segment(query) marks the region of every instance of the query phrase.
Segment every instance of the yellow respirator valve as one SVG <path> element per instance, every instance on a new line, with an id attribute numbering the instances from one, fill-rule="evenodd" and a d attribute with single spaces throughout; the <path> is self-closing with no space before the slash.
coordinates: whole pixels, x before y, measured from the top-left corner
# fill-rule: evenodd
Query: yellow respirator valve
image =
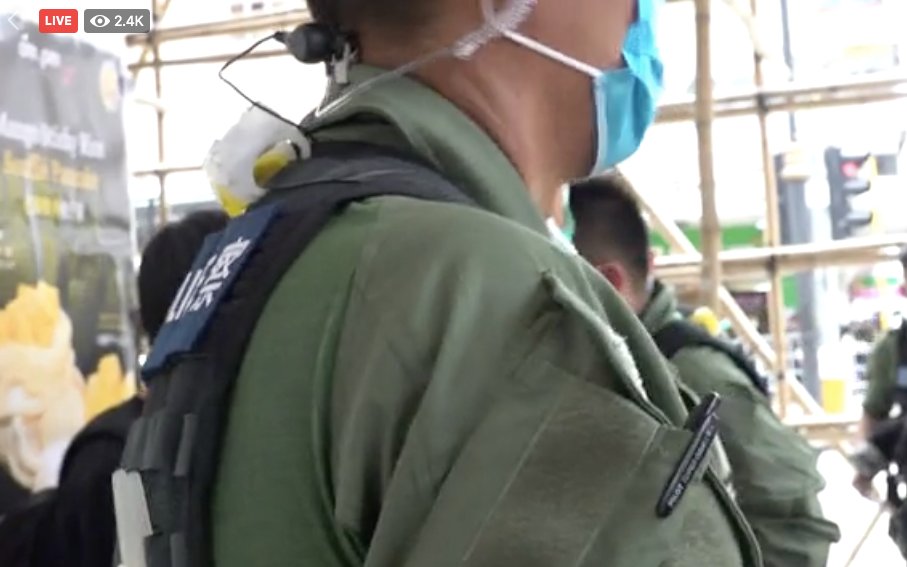
<path id="1" fill-rule="evenodd" d="M 291 161 L 305 159 L 310 156 L 310 143 L 300 130 L 253 106 L 243 114 L 240 120 L 219 140 L 214 143 L 205 161 L 204 167 L 217 199 L 229 215 L 236 216 L 243 213 L 247 207 L 265 194 L 265 187 L 270 179 Z"/>

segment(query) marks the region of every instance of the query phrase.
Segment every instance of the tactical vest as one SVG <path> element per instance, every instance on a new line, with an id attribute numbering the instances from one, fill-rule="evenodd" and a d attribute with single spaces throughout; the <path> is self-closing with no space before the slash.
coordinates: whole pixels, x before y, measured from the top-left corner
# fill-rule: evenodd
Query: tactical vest
<path id="1" fill-rule="evenodd" d="M 312 158 L 286 166 L 269 184 L 268 195 L 244 214 L 232 220 L 223 231 L 207 238 L 172 305 L 142 372 L 150 388 L 142 416 L 129 433 L 121 468 L 113 476 L 120 558 L 127 567 L 205 567 L 213 564 L 210 505 L 231 393 L 253 331 L 270 295 L 282 277 L 331 218 L 341 212 L 347 204 L 378 196 L 392 195 L 464 205 L 472 204 L 459 190 L 430 168 L 390 151 L 363 144 L 329 143 L 315 145 Z"/>
<path id="2" fill-rule="evenodd" d="M 727 356 L 750 380 L 755 388 L 766 396 L 770 398 L 769 382 L 767 378 L 760 373 L 750 358 L 738 347 L 725 340 L 713 336 L 698 326 L 686 320 L 680 319 L 671 322 L 653 335 L 654 341 L 664 356 L 670 360 L 684 347 L 705 347 L 713 349 Z"/>

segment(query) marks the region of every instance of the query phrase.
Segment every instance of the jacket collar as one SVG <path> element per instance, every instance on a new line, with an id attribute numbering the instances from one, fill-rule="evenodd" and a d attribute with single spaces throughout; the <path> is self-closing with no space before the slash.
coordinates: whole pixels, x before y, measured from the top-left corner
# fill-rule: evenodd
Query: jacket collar
<path id="1" fill-rule="evenodd" d="M 678 310 L 678 304 L 675 296 L 671 289 L 666 286 L 661 282 L 656 280 L 652 293 L 648 302 L 640 316 L 644 326 L 650 334 L 654 334 L 671 322 L 681 317 Z"/>
<path id="2" fill-rule="evenodd" d="M 408 77 L 395 77 L 385 79 L 351 96 L 347 102 L 319 118 L 310 120 L 304 124 L 315 133 L 315 139 L 355 139 L 380 144 L 387 144 L 412 151 L 432 165 L 463 191 L 482 208 L 512 220 L 539 233 L 548 234 L 546 224 L 531 200 L 526 186 L 510 160 L 483 130 L 454 105 L 432 89 Z M 334 89 L 332 96 L 341 95 L 347 90 L 387 71 L 364 65 L 357 65 L 351 71 L 351 84 L 343 90 Z"/>

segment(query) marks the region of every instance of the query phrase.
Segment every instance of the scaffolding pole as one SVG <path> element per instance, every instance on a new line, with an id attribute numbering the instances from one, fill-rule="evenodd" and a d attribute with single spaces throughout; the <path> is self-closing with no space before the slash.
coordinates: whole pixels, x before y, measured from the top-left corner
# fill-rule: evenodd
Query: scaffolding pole
<path id="1" fill-rule="evenodd" d="M 784 275 L 828 267 L 857 266 L 898 260 L 901 248 L 907 244 L 907 234 L 860 237 L 837 241 L 721 251 L 719 256 L 726 279 L 751 281 L 764 278 L 774 273 Z M 698 281 L 701 256 L 695 252 L 656 257 L 655 268 L 658 277 L 670 282 L 690 284 Z"/>
<path id="2" fill-rule="evenodd" d="M 775 355 L 775 364 L 772 370 L 776 379 L 779 402 L 779 414 L 783 419 L 786 415 L 789 398 L 789 391 L 787 379 L 787 365 L 786 320 L 781 276 L 776 262 L 770 262 L 769 267 L 770 289 L 768 293 L 768 319 Z M 763 246 L 773 249 L 781 245 L 778 187 L 774 169 L 774 162 L 769 145 L 769 138 L 767 122 L 768 110 L 763 105 L 757 114 L 760 132 L 766 208 L 766 228 L 763 235 Z M 763 53 L 754 43 L 754 83 L 757 90 L 762 90 L 764 85 Z M 755 23 L 758 13 L 758 0 L 750 0 L 751 18 Z"/>
<path id="3" fill-rule="evenodd" d="M 756 94 L 734 96 L 715 99 L 716 107 L 720 109 L 723 105 L 737 105 L 744 100 L 763 100 L 764 104 L 754 104 L 746 110 L 741 106 L 735 106 L 735 115 L 764 112 L 769 113 L 851 104 L 850 99 L 859 98 L 866 102 L 876 102 L 907 98 L 907 77 L 900 79 L 880 79 L 874 78 L 861 82 L 850 82 L 842 84 L 829 84 L 824 87 L 815 86 L 809 87 L 790 86 L 785 91 L 804 93 L 809 96 L 809 103 L 803 106 L 796 102 L 789 104 L 780 104 L 781 97 L 774 90 L 754 91 Z M 186 164 L 158 163 L 134 172 L 135 176 L 166 175 L 170 173 L 201 170 L 202 164 Z M 660 106 L 661 122 L 675 121 L 679 115 L 679 102 Z M 202 59 L 207 63 L 225 61 L 236 54 L 193 58 L 194 63 Z M 288 55 L 285 50 L 264 51 L 260 55 L 250 54 L 250 58 Z M 154 62 L 141 62 L 135 70 L 154 66 Z M 683 103 L 689 112 L 690 120 L 693 116 L 692 103 Z M 776 93 L 761 99 L 760 93 Z M 153 106 L 163 109 L 164 105 L 157 101 Z M 877 93 L 871 97 L 865 93 L 871 91 Z M 169 63 L 166 61 L 160 61 L 162 67 Z M 718 111 L 716 117 L 724 116 Z M 884 87 L 885 91 L 876 90 Z M 170 64 L 176 64 L 171 59 Z"/>
<path id="4" fill-rule="evenodd" d="M 719 289 L 721 282 L 721 266 L 718 257 L 721 246 L 721 231 L 717 208 L 714 173 L 712 132 L 714 107 L 713 100 L 713 86 L 711 70 L 711 0 L 696 0 L 695 7 L 696 29 L 696 103 L 695 108 L 698 143 L 698 152 L 702 213 L 701 225 L 702 243 L 702 303 L 713 309 L 716 313 L 720 312 Z"/>
<path id="5" fill-rule="evenodd" d="M 152 54 L 153 43 L 149 41 L 143 45 L 137 64 L 133 64 L 129 66 L 134 78 L 140 68 L 139 65 L 146 66 L 148 56 Z M 157 0 L 152 0 L 152 8 L 153 16 L 157 15 L 158 18 L 162 18 L 167 12 L 170 6 L 172 0 L 164 0 L 159 9 L 156 13 Z M 151 33 L 147 34 L 140 34 L 144 37 L 150 37 Z"/>
<path id="6" fill-rule="evenodd" d="M 754 115 L 764 110 L 768 112 L 786 112 L 891 101 L 907 98 L 907 76 L 902 72 L 878 72 L 859 79 L 830 82 L 794 82 L 780 86 L 749 89 L 741 92 L 724 94 L 714 98 L 714 117 L 719 118 Z M 695 97 L 684 96 L 661 102 L 657 118 L 658 123 L 684 122 L 695 119 Z"/>
<path id="7" fill-rule="evenodd" d="M 142 69 L 157 66 L 163 67 L 168 66 L 202 65 L 209 64 L 222 64 L 236 57 L 236 53 L 225 53 L 219 54 L 170 59 L 163 59 L 156 62 L 140 61 L 129 65 L 129 69 L 135 73 Z M 279 49 L 254 51 L 242 57 L 244 61 L 258 59 L 271 58 L 290 55 L 285 48 Z"/>
<path id="8" fill-rule="evenodd" d="M 713 118 L 725 118 L 777 112 L 829 108 L 859 104 L 886 102 L 907 98 L 907 74 L 880 72 L 861 79 L 833 82 L 807 83 L 793 83 L 780 86 L 755 88 L 740 92 L 724 94 L 713 98 Z M 145 56 L 128 66 L 134 72 L 157 65 L 162 67 L 175 66 L 215 64 L 223 63 L 235 57 L 236 52 L 231 52 L 151 61 L 147 61 Z M 662 101 L 656 117 L 656 123 L 670 123 L 692 121 L 696 118 L 696 106 L 695 97 L 676 97 L 672 100 Z M 247 54 L 246 59 L 258 59 L 290 56 L 286 49 L 269 49 Z"/>
<path id="9" fill-rule="evenodd" d="M 152 56 L 154 78 L 155 96 L 158 101 L 162 99 L 162 67 L 160 63 L 160 44 L 157 38 L 156 32 L 161 20 L 170 6 L 171 0 L 165 0 L 161 3 L 157 0 L 152 0 L 152 31 L 146 36 L 150 43 L 143 50 L 143 57 L 149 48 Z M 164 162 L 166 157 L 165 150 L 165 134 L 164 130 L 165 116 L 165 109 L 163 105 L 157 105 L 155 109 L 156 116 L 158 149 L 157 154 L 159 163 Z M 159 190 L 159 221 L 162 226 L 168 219 L 166 187 L 167 174 L 159 171 L 156 176 L 158 180 Z"/>

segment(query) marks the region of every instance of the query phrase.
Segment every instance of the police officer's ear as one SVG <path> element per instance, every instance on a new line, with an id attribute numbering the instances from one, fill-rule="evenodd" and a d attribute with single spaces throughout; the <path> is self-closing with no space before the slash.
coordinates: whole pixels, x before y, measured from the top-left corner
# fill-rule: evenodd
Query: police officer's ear
<path id="1" fill-rule="evenodd" d="M 603 277 L 608 280 L 611 284 L 622 296 L 626 297 L 632 287 L 632 280 L 628 271 L 624 266 L 617 262 L 605 262 L 595 265 L 596 268 Z"/>
<path id="2" fill-rule="evenodd" d="M 595 267 L 604 278 L 608 280 L 623 299 L 628 303 L 635 313 L 640 313 L 644 310 L 649 298 L 649 291 L 640 277 L 629 270 L 627 265 L 617 261 L 597 263 Z"/>

